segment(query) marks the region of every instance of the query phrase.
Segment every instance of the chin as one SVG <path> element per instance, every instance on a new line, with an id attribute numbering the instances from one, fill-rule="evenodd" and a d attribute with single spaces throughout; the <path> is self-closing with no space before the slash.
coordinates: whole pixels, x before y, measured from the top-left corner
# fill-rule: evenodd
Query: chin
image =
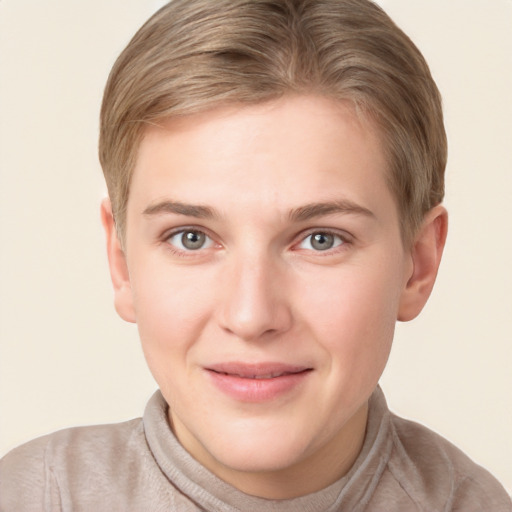
<path id="1" fill-rule="evenodd" d="M 237 472 L 250 473 L 270 473 L 283 471 L 292 467 L 300 461 L 296 450 L 292 448 L 288 450 L 283 450 L 275 451 L 272 447 L 268 447 L 251 450 L 240 450 L 231 448 L 231 453 L 222 453 L 222 459 L 218 460 L 225 467 Z"/>
<path id="2" fill-rule="evenodd" d="M 278 471 L 289 468 L 299 462 L 306 455 L 308 444 L 305 439 L 291 435 L 290 430 L 277 433 L 272 431 L 255 433 L 248 430 L 242 435 L 226 435 L 223 440 L 207 448 L 212 456 L 224 466 L 236 471 L 257 473 Z"/>

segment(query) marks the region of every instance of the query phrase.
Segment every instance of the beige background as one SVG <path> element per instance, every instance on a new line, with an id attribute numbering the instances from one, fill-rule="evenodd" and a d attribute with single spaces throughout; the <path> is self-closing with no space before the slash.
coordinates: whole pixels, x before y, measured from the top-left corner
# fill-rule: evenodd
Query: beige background
<path id="1" fill-rule="evenodd" d="M 155 385 L 145 367 L 135 328 L 120 321 L 114 313 L 98 212 L 104 188 L 96 153 L 97 119 L 103 85 L 114 59 L 139 25 L 163 2 L 154 0 L 0 0 L 0 454 L 35 436 L 71 425 L 118 421 L 139 416 Z M 391 360 L 382 381 L 391 407 L 403 416 L 415 418 L 450 439 L 496 475 L 512 492 L 512 164 L 512 4 L 511 0 L 381 0 L 383 6 L 416 42 L 430 63 L 444 97 L 450 148 L 446 203 L 451 215 L 449 240 L 436 291 L 422 316 L 413 323 L 399 326 Z"/>

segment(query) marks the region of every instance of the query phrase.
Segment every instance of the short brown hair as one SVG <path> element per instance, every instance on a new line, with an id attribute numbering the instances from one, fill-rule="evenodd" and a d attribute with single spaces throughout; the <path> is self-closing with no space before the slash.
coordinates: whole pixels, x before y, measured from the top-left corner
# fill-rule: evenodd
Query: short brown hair
<path id="1" fill-rule="evenodd" d="M 101 113 L 99 153 L 120 238 L 124 236 L 126 211 L 132 172 L 145 126 L 167 118 L 201 112 L 224 103 L 252 104 L 276 99 L 288 93 L 322 95 L 335 99 L 352 101 L 361 112 L 373 119 L 378 127 L 389 164 L 387 180 L 397 202 L 404 242 L 411 241 L 426 212 L 442 201 L 447 150 L 440 95 L 422 55 L 412 42 L 377 5 L 368 0 L 174 0 L 162 8 L 143 25 L 116 61 L 106 85 Z"/>

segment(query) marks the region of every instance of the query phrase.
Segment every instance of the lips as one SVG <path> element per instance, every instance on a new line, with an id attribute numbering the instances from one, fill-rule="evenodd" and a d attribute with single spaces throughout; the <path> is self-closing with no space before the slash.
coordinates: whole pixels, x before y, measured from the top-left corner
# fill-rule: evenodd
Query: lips
<path id="1" fill-rule="evenodd" d="M 310 367 L 285 364 L 281 363 L 260 363 L 256 364 L 250 363 L 231 362 L 212 365 L 204 369 L 215 386 L 226 395 L 235 400 L 245 402 L 262 402 L 271 401 L 288 394 L 297 389 L 307 378 L 312 371 Z"/>

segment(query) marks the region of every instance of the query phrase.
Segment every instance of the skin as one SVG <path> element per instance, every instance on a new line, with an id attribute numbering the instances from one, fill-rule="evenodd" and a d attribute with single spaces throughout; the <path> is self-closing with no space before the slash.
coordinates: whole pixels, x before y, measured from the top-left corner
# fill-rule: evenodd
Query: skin
<path id="1" fill-rule="evenodd" d="M 176 436 L 189 453 L 222 479 L 249 494 L 274 499 L 283 499 L 318 491 L 348 472 L 360 451 L 364 439 L 368 399 L 378 383 L 390 352 L 396 320 L 414 319 L 425 303 L 434 283 L 446 235 L 447 213 L 440 205 L 431 210 L 411 247 L 403 247 L 395 201 L 385 182 L 386 164 L 378 137 L 370 122 L 359 119 L 350 105 L 314 96 L 291 96 L 272 103 L 241 107 L 224 107 L 148 127 L 139 150 L 128 202 L 125 250 L 120 247 L 108 200 L 103 203 L 102 210 L 117 311 L 125 320 L 137 323 L 148 364 L 170 408 L 169 419 Z M 211 366 L 226 363 L 279 363 L 308 369 L 289 389 L 256 401 L 234 398 L 215 385 Z M 198 248 L 184 246 L 182 234 L 188 231 Z"/>

